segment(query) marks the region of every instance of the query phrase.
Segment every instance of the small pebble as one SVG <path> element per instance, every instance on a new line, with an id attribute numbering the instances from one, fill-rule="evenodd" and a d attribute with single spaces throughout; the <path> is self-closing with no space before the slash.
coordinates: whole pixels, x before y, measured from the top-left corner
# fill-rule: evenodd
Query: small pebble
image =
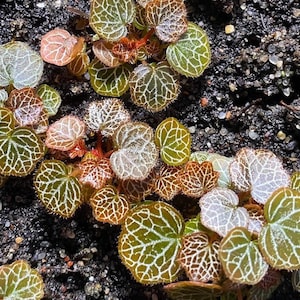
<path id="1" fill-rule="evenodd" d="M 259 135 L 253 130 L 249 130 L 249 134 L 248 134 L 251 139 L 254 140 L 258 139 Z"/>
<path id="2" fill-rule="evenodd" d="M 21 244 L 22 243 L 24 239 L 21 237 L 16 237 L 15 240 L 16 244 Z"/>
<path id="3" fill-rule="evenodd" d="M 221 119 L 225 119 L 226 117 L 226 112 L 221 111 L 218 115 L 218 118 Z"/>
<path id="4" fill-rule="evenodd" d="M 278 65 L 277 64 L 279 60 L 278 56 L 276 55 L 270 55 L 269 58 L 269 62 L 274 65 Z"/>
<path id="5" fill-rule="evenodd" d="M 282 131 L 278 131 L 277 135 L 278 139 L 283 140 L 285 140 L 286 136 L 286 134 Z"/>
<path id="6" fill-rule="evenodd" d="M 234 25 L 228 24 L 230 25 L 226 25 L 225 28 L 225 32 L 226 34 L 230 34 L 234 32 L 235 30 L 235 29 Z"/>
<path id="7" fill-rule="evenodd" d="M 196 127 L 195 126 L 191 126 L 188 128 L 190 133 L 193 134 L 196 132 Z"/>
<path id="8" fill-rule="evenodd" d="M 46 5 L 46 3 L 44 2 L 40 2 L 36 4 L 38 8 L 44 8 Z"/>

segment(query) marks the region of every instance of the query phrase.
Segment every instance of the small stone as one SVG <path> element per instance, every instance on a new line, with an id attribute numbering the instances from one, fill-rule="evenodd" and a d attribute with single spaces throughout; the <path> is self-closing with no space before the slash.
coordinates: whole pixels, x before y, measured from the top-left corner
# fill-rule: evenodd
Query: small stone
<path id="1" fill-rule="evenodd" d="M 278 68 L 282 68 L 283 64 L 283 61 L 282 60 L 278 60 L 276 64 L 277 69 Z"/>
<path id="2" fill-rule="evenodd" d="M 234 32 L 235 30 L 235 29 L 234 25 L 228 24 L 230 25 L 226 25 L 225 28 L 225 32 L 226 34 L 230 34 Z"/>
<path id="3" fill-rule="evenodd" d="M 188 128 L 190 133 L 193 134 L 196 132 L 196 126 L 191 126 Z"/>
<path id="4" fill-rule="evenodd" d="M 229 83 L 229 88 L 231 92 L 234 92 L 238 89 L 237 88 L 236 84 L 232 83 Z"/>
<path id="5" fill-rule="evenodd" d="M 293 8 L 293 16 L 297 18 L 298 17 L 300 17 L 300 9 L 296 8 Z"/>
<path id="6" fill-rule="evenodd" d="M 251 139 L 254 140 L 258 139 L 259 135 L 253 130 L 249 130 L 249 133 L 248 134 Z"/>
<path id="7" fill-rule="evenodd" d="M 226 117 L 226 112 L 221 111 L 218 115 L 218 118 L 221 119 L 225 119 Z"/>
<path id="8" fill-rule="evenodd" d="M 281 91 L 283 91 L 283 93 L 286 97 L 290 96 L 290 88 L 285 88 Z"/>
<path id="9" fill-rule="evenodd" d="M 15 240 L 16 244 L 21 244 L 22 243 L 24 239 L 21 237 L 16 237 Z"/>
<path id="10" fill-rule="evenodd" d="M 285 141 L 286 135 L 283 131 L 279 130 L 281 131 L 278 131 L 277 135 L 278 139 L 283 141 L 284 139 Z"/>
<path id="11" fill-rule="evenodd" d="M 44 2 L 40 2 L 36 4 L 38 8 L 44 8 L 46 5 L 46 3 Z"/>
<path id="12" fill-rule="evenodd" d="M 279 59 L 277 55 L 270 55 L 269 58 L 269 62 L 274 65 L 276 65 L 278 63 Z"/>

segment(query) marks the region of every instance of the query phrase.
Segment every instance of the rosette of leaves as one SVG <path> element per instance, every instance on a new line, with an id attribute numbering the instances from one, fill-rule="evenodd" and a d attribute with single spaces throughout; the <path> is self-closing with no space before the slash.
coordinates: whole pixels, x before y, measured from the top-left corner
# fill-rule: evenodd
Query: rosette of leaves
<path id="1" fill-rule="evenodd" d="M 38 300 L 44 298 L 44 285 L 43 280 L 40 274 L 36 270 L 31 268 L 27 262 L 23 260 L 19 260 L 8 265 L 4 265 L 0 266 L 0 299 L 11 299 L 18 300 L 29 299 L 33 299 Z"/>
<path id="2" fill-rule="evenodd" d="M 25 43 L 17 41 L 13 41 L 3 45 L 0 45 L 0 87 L 10 87 L 9 89 L 15 88 L 17 89 L 21 89 L 25 87 L 35 87 L 38 83 L 41 78 L 43 70 L 43 61 L 39 55 L 39 54 L 34 51 Z"/>
<path id="3" fill-rule="evenodd" d="M 266 274 L 270 266 L 274 269 L 281 270 L 294 270 L 299 269 L 300 265 L 299 255 L 300 241 L 299 217 L 300 209 L 300 196 L 299 192 L 290 188 L 281 187 L 277 190 L 269 197 L 264 206 L 264 211 L 265 223 L 258 234 L 253 234 L 245 227 L 235 227 L 227 233 L 221 243 L 219 253 L 220 259 L 225 273 L 228 278 L 235 282 L 253 285 L 261 281 Z"/>
<path id="4" fill-rule="evenodd" d="M 97 93 L 108 96 L 119 96 L 126 92 L 129 87 L 132 99 L 135 104 L 153 112 L 162 110 L 178 97 L 179 89 L 178 75 L 182 74 L 191 77 L 196 77 L 201 75 L 210 62 L 210 49 L 207 35 L 200 27 L 187 21 L 187 11 L 183 0 L 163 0 L 141 1 L 135 4 L 132 0 L 110 1 L 91 0 L 90 25 L 99 37 L 93 44 L 93 51 L 96 57 L 89 68 L 91 83 Z M 138 64 L 139 59 L 144 62 L 133 69 L 129 64 Z"/>
<path id="5" fill-rule="evenodd" d="M 119 254 L 124 264 L 131 272 L 134 277 L 137 281 L 145 284 L 166 283 L 174 281 L 178 276 L 180 269 L 180 265 L 177 259 L 178 253 L 181 247 L 181 239 L 184 229 L 184 221 L 180 213 L 172 206 L 163 202 L 152 202 L 152 203 L 139 205 L 130 211 L 124 221 L 119 239 L 118 246 Z"/>
<path id="6" fill-rule="evenodd" d="M 16 127 L 16 121 L 12 112 L 6 108 L 0 108 L 0 174 L 7 176 L 26 176 L 34 169 L 37 163 L 45 154 L 45 147 L 39 136 L 35 133 L 33 129 L 26 127 Z"/>

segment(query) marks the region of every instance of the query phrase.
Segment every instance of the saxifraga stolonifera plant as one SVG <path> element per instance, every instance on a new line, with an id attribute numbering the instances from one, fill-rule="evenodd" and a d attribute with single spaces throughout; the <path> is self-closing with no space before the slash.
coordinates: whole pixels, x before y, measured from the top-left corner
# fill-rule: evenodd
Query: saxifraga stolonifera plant
<path id="1" fill-rule="evenodd" d="M 121 226 L 118 249 L 122 261 L 137 281 L 146 284 L 166 283 L 165 289 L 171 299 L 252 299 L 256 297 L 267 299 L 272 291 L 279 285 L 281 278 L 280 270 L 300 270 L 300 226 L 298 221 L 300 216 L 300 172 L 294 172 L 291 177 L 283 168 L 281 161 L 268 150 L 243 148 L 232 158 L 205 152 L 191 152 L 191 136 L 187 128 L 173 117 L 163 120 L 154 130 L 144 122 L 134 122 L 120 99 L 108 98 L 90 103 L 82 120 L 76 116 L 66 115 L 49 126 L 48 118 L 56 114 L 61 101 L 59 94 L 47 85 L 37 86 L 41 76 L 43 64 L 40 57 L 25 44 L 20 42 L 13 42 L 0 46 L 0 84 L 1 88 L 0 129 L 1 156 L 0 163 L 0 177 L 2 185 L 8 176 L 25 176 L 31 173 L 47 151 L 48 159 L 40 163 L 34 175 L 34 185 L 39 199 L 49 212 L 68 218 L 73 216 L 78 208 L 85 203 L 91 206 L 95 220 Z M 109 58 L 122 60 L 118 66 L 105 67 L 101 78 L 111 78 L 107 70 L 118 75 L 118 67 L 129 67 L 143 57 L 141 66 L 157 66 L 154 57 L 167 57 L 169 46 L 176 45 L 183 40 L 189 39 L 188 30 L 180 34 L 177 41 L 169 42 L 161 39 L 159 25 L 167 20 L 161 18 L 153 25 L 146 16 L 155 10 L 164 11 L 166 3 L 177 3 L 182 14 L 180 1 L 145 1 L 134 6 L 135 18 L 130 24 L 141 23 L 147 27 L 121 26 L 118 18 L 114 21 L 117 25 L 111 34 L 127 29 L 125 35 L 113 40 L 97 32 L 100 38 L 92 46 L 98 45 Z M 79 56 L 84 56 L 87 63 L 84 41 L 64 32 L 64 46 L 72 48 L 63 52 L 70 70 L 70 63 L 76 62 L 74 69 L 83 71 Z M 98 20 L 99 24 L 105 23 L 103 9 L 97 0 L 92 2 L 90 25 Z M 8 282 L 14 268 L 28 268 L 24 263 L 4 267 L 0 268 L 0 281 Z M 159 52 L 152 56 L 153 62 L 146 62 L 149 58 L 142 49 L 152 42 L 161 50 L 166 48 L 166 54 Z M 173 205 L 174 197 L 177 202 L 195 198 L 193 209 L 186 211 L 177 210 Z M 178 72 L 168 59 L 163 64 L 174 72 Z M 96 137 L 96 143 L 91 143 L 90 137 Z M 129 61 L 124 61 L 124 55 L 130 56 Z M 7 296 L 8 290 L 4 288 L 3 296 Z M 154 88 L 165 93 L 158 85 Z M 89 72 L 95 67 L 92 61 Z M 133 70 L 128 80 L 130 84 Z"/>
<path id="2" fill-rule="evenodd" d="M 96 34 L 93 38 L 92 45 L 85 43 L 83 38 L 74 36 L 65 30 L 58 28 L 52 30 L 42 37 L 41 46 L 41 56 L 46 62 L 60 66 L 66 65 L 71 73 L 77 76 L 81 76 L 88 70 L 91 84 L 95 91 L 103 96 L 118 97 L 124 94 L 129 88 L 132 101 L 137 105 L 153 112 L 161 111 L 177 98 L 180 91 L 179 74 L 189 77 L 199 77 L 209 64 L 211 55 L 208 37 L 202 28 L 187 20 L 187 11 L 183 0 L 172 0 L 134 1 L 130 0 L 108 1 L 92 0 L 89 19 L 89 24 Z M 95 56 L 90 63 L 87 52 L 91 47 Z"/>

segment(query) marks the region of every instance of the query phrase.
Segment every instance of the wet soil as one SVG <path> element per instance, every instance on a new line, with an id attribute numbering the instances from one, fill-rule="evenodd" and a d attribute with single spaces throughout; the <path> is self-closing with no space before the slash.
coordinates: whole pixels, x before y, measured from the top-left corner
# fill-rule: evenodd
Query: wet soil
<path id="1" fill-rule="evenodd" d="M 194 79 L 181 78 L 181 96 L 163 112 L 153 114 L 133 105 L 127 95 L 123 98 L 134 119 L 148 122 L 154 129 L 165 117 L 172 116 L 177 118 L 191 130 L 193 140 L 192 149 L 215 152 L 232 157 L 241 147 L 262 148 L 269 149 L 281 158 L 285 167 L 290 172 L 300 169 L 300 35 L 300 5 L 298 0 L 186 0 L 189 18 L 205 29 L 211 41 L 212 57 L 211 65 L 200 78 Z M 32 176 L 24 178 L 10 178 L 0 193 L 0 265 L 19 259 L 25 259 L 42 273 L 45 283 L 45 299 L 103 299 L 107 300 L 144 299 L 167 299 L 160 285 L 144 286 L 136 283 L 119 259 L 117 251 L 117 240 L 120 228 L 94 221 L 89 207 L 82 207 L 72 219 L 66 220 L 47 213 L 35 196 L 32 186 Z M 92 34 L 91 29 L 76 30 L 78 17 L 68 10 L 68 6 L 74 7 L 85 13 L 89 12 L 89 1 L 77 0 L 6 1 L 0 3 L 0 44 L 15 40 L 25 41 L 38 51 L 41 36 L 55 27 L 62 27 L 77 35 L 88 36 Z M 62 94 L 63 104 L 57 117 L 70 113 L 80 115 L 88 103 L 101 97 L 94 92 L 87 81 L 71 78 L 64 69 L 46 64 L 42 81 L 56 88 Z M 283 273 L 283 282 L 270 299 L 299 299 L 300 295 L 292 290 L 289 273 Z M 234 31 L 229 34 L 225 33 L 225 25 L 234 25 Z M 74 263 L 71 267 L 68 260 Z"/>

